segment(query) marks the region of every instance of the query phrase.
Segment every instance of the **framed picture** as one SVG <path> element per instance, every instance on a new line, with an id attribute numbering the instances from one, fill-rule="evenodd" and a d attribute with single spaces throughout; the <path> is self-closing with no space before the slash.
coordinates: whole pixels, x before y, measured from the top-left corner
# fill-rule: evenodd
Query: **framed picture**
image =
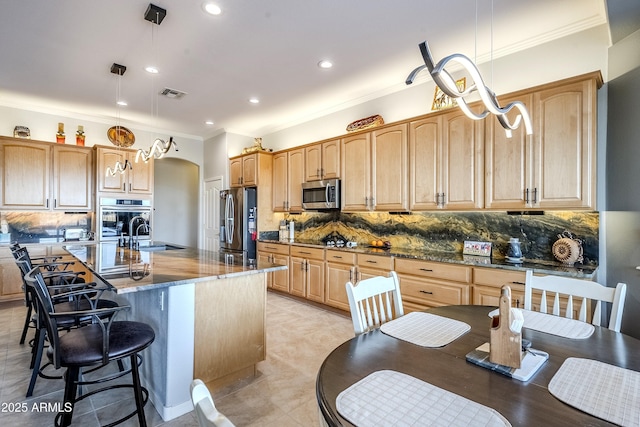
<path id="1" fill-rule="evenodd" d="M 489 257 L 491 256 L 491 252 L 492 244 L 488 242 L 468 241 L 464 241 L 463 252 L 464 255 L 471 255 Z"/>
<path id="2" fill-rule="evenodd" d="M 457 105 L 456 99 L 453 99 L 447 95 L 436 85 L 435 89 L 433 102 L 432 106 L 432 110 L 434 111 L 453 107 Z M 456 81 L 456 85 L 460 91 L 464 91 L 466 87 L 466 79 L 464 77 Z"/>

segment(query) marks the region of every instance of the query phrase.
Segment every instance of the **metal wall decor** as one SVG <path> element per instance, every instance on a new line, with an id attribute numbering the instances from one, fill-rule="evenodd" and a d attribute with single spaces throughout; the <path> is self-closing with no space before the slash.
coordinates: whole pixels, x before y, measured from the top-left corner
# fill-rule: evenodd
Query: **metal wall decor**
<path id="1" fill-rule="evenodd" d="M 462 111 L 470 118 L 474 120 L 484 119 L 490 113 L 494 114 L 506 132 L 508 138 L 512 136 L 512 130 L 517 129 L 523 121 L 527 135 L 532 134 L 532 125 L 527 109 L 521 101 L 515 101 L 508 104 L 504 107 L 500 107 L 495 93 L 486 86 L 475 64 L 467 56 L 460 54 L 453 54 L 444 58 L 436 64 L 430 51 L 428 43 L 424 41 L 419 46 L 425 64 L 414 69 L 405 80 L 407 85 L 412 84 L 418 73 L 427 68 L 437 86 L 448 96 L 456 100 Z M 456 63 L 463 67 L 469 74 L 473 83 L 464 90 L 460 90 L 451 74 L 445 69 L 449 63 Z M 486 109 L 477 115 L 469 107 L 465 97 L 475 91 L 477 91 Z M 512 123 L 506 115 L 514 108 L 520 112 Z"/>

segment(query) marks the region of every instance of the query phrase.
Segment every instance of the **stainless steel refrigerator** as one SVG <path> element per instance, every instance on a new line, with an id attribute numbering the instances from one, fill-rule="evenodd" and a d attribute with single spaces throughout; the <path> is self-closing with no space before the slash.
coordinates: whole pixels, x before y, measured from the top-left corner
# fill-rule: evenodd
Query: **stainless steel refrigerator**
<path id="1" fill-rule="evenodd" d="M 257 215 L 257 189 L 253 187 L 247 188 L 236 188 L 220 191 L 220 217 L 221 221 L 220 228 L 220 250 L 224 252 L 241 253 L 249 259 L 256 259 Z"/>

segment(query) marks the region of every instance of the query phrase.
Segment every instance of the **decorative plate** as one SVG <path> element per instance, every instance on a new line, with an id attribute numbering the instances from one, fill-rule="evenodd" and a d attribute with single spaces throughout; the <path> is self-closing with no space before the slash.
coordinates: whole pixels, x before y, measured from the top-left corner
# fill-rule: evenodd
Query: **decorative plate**
<path id="1" fill-rule="evenodd" d="M 573 265 L 574 263 L 583 261 L 583 256 L 582 241 L 578 239 L 574 239 L 571 233 L 566 231 L 558 235 L 558 240 L 552 245 L 552 253 L 557 260 L 568 265 Z"/>
<path id="2" fill-rule="evenodd" d="M 114 126 L 108 129 L 107 134 L 108 138 L 112 144 L 121 147 L 128 147 L 132 146 L 135 142 L 135 136 L 130 130 L 125 127 L 121 126 Z"/>
<path id="3" fill-rule="evenodd" d="M 370 116 L 353 122 L 349 124 L 346 128 L 347 132 L 352 132 L 366 129 L 384 124 L 383 118 L 379 115 L 373 115 L 375 116 Z"/>

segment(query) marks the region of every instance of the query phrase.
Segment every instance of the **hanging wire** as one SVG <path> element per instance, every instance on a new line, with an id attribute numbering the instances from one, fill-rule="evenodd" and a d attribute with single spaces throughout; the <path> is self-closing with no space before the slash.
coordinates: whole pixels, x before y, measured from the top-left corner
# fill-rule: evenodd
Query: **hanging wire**
<path id="1" fill-rule="evenodd" d="M 122 71 L 118 69 L 118 73 L 116 88 L 116 103 L 117 107 L 116 122 L 116 141 L 120 142 L 119 141 L 121 127 L 120 125 L 121 111 L 121 107 L 119 103 L 121 94 L 121 87 Z M 107 166 L 106 173 L 105 171 L 106 176 L 114 176 L 118 173 L 123 174 L 128 167 L 131 171 L 132 166 L 128 159 L 125 159 L 124 164 L 117 160 L 113 168 Z M 120 146 L 119 142 L 116 146 L 116 150 L 119 151 L 120 150 Z"/>

